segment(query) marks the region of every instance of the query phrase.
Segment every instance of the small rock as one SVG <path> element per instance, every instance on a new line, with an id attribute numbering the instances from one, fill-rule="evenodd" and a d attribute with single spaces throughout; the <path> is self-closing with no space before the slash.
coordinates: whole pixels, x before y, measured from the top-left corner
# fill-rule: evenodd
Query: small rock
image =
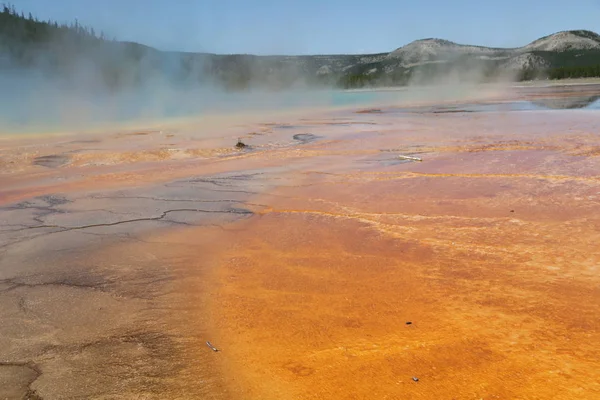
<path id="1" fill-rule="evenodd" d="M 420 379 L 416 377 L 412 377 L 412 379 L 414 382 L 418 382 L 419 380 Z"/>
<path id="2" fill-rule="evenodd" d="M 407 321 L 406 324 L 406 325 L 410 325 L 413 323 L 411 321 Z"/>

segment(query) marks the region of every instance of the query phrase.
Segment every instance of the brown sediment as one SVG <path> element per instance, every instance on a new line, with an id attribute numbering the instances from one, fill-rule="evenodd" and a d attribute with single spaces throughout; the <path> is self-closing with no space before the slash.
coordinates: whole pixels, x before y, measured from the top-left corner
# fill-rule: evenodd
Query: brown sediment
<path id="1" fill-rule="evenodd" d="M 178 137 L 176 145 L 198 157 L 162 157 L 160 135 L 132 135 L 118 140 L 144 140 L 141 159 L 86 166 L 76 162 L 54 168 L 31 167 L 4 176 L 0 200 L 0 276 L 0 334 L 0 375 L 16 395 L 92 398 L 331 399 L 541 398 L 546 399 L 590 399 L 600 395 L 600 299 L 598 267 L 600 263 L 600 159 L 595 156 L 598 123 L 591 113 L 485 113 L 400 116 L 385 112 L 374 114 L 368 124 L 344 113 L 343 121 L 304 120 L 301 125 L 272 124 L 262 135 L 251 135 L 252 152 L 219 154 L 218 149 L 234 146 L 237 130 L 203 147 Z M 397 154 L 419 156 L 421 163 L 393 161 Z M 99 154 L 110 159 L 112 144 L 107 142 Z M 130 154 L 134 141 L 116 152 Z M 83 149 L 99 145 L 95 141 L 81 144 Z M 262 130 L 244 125 L 245 132 Z M 77 306 L 65 309 L 68 300 Z"/>

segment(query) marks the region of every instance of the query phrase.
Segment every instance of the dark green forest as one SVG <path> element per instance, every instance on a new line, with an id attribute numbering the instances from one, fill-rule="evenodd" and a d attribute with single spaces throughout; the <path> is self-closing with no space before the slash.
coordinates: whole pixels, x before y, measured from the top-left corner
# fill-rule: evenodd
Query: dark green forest
<path id="1" fill-rule="evenodd" d="M 117 87 L 126 82 L 135 82 L 143 77 L 139 73 L 139 66 L 135 64 L 152 49 L 136 44 L 122 43 L 106 39 L 102 33 L 81 25 L 76 21 L 70 24 L 62 24 L 52 21 L 41 21 L 30 14 L 19 13 L 13 6 L 4 5 L 0 14 L 0 69 L 23 72 L 30 71 L 41 73 L 49 77 L 70 78 L 85 65 L 90 70 L 97 74 L 99 82 L 108 87 Z"/>
<path id="2" fill-rule="evenodd" d="M 87 40 L 91 39 L 100 40 L 104 40 L 103 33 L 96 35 L 94 29 L 82 26 L 76 21 L 69 25 L 51 21 L 40 21 L 30 13 L 26 16 L 23 12 L 19 13 L 12 5 L 3 4 L 0 14 L 0 35 L 4 38 L 10 38 L 16 44 L 37 44 L 47 42 L 56 38 L 70 38 L 78 40 Z"/>
<path id="3" fill-rule="evenodd" d="M 338 86 L 346 89 L 383 86 L 402 86 L 412 82 L 423 83 L 434 80 L 438 76 L 443 76 L 451 73 L 455 74 L 457 79 L 463 79 L 467 81 L 475 76 L 483 82 L 492 80 L 503 72 L 496 62 L 477 62 L 473 60 L 458 60 L 451 63 L 439 65 L 433 64 L 410 68 L 396 67 L 391 73 L 385 74 L 380 71 L 385 67 L 385 63 L 377 63 L 351 70 L 337 81 Z M 551 67 L 536 69 L 524 69 L 518 72 L 515 78 L 518 81 L 524 81 L 548 79 L 552 80 L 586 78 L 593 78 L 600 77 L 600 51 L 594 50 L 585 50 L 581 51 L 549 52 L 533 52 L 533 54 L 541 56 Z M 370 72 L 374 68 L 378 68 L 377 72 Z"/>
<path id="4" fill-rule="evenodd" d="M 88 28 L 80 25 L 77 21 L 68 25 L 50 21 L 40 21 L 30 13 L 26 16 L 23 12 L 19 13 L 13 6 L 4 4 L 0 13 L 0 52 L 4 57 L 11 56 L 11 61 L 23 66 L 35 64 L 36 52 L 50 49 L 53 43 L 59 43 L 68 47 L 80 47 L 94 45 L 105 40 L 102 33 L 96 34 L 93 28 Z"/>

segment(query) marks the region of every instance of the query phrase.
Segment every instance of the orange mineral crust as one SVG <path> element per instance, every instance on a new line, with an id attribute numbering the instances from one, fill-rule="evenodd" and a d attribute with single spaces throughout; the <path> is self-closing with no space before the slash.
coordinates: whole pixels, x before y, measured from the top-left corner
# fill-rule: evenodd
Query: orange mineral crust
<path id="1" fill-rule="evenodd" d="M 219 254 L 214 277 L 217 289 L 211 301 L 215 334 L 225 350 L 221 353 L 223 373 L 231 381 L 236 398 L 289 399 L 592 399 L 600 396 L 600 202 L 599 159 L 569 155 L 565 150 L 519 150 L 512 149 L 478 152 L 440 150 L 422 155 L 424 162 L 387 166 L 358 163 L 362 155 L 347 154 L 335 163 L 322 153 L 307 153 L 309 171 L 293 174 L 294 180 L 252 201 L 265 206 L 254 217 L 235 226 L 234 232 L 221 238 L 231 249 Z M 401 147 L 402 138 L 387 138 L 384 148 Z M 527 127 L 507 118 L 505 122 L 525 131 Z"/>
<path id="2" fill-rule="evenodd" d="M 275 207 L 245 224 L 231 238 L 232 250 L 222 255 L 217 272 L 219 289 L 212 308 L 220 310 L 214 322 L 225 350 L 221 356 L 227 360 L 225 372 L 240 385 L 241 398 L 295 398 L 340 399 L 538 398 L 591 399 L 600 394 L 600 321 L 600 296 L 598 275 L 600 224 L 597 204 L 594 212 L 579 208 L 577 199 L 565 205 L 582 213 L 568 222 L 550 213 L 532 218 L 521 217 L 524 209 L 502 209 L 503 215 L 455 210 L 434 200 L 445 195 L 443 185 L 427 182 L 432 193 L 407 212 L 402 210 L 405 185 L 385 183 L 349 186 L 334 207 L 319 207 L 305 198 L 308 208 Z M 343 205 L 349 193 L 378 193 L 388 206 L 377 213 Z M 493 207 L 494 198 L 473 197 L 473 208 Z M 471 181 L 454 181 L 467 189 Z M 506 181 L 518 185 L 518 179 Z"/>
<path id="3" fill-rule="evenodd" d="M 0 145 L 0 398 L 199 399 L 231 400 L 320 399 L 600 399 L 600 121 L 595 110 L 530 109 L 508 100 L 498 103 L 391 105 L 349 110 L 337 109 L 287 120 L 254 120 L 196 134 L 193 126 L 76 138 L 7 139 Z M 571 87 L 566 99 L 552 100 L 550 90 L 524 90 L 515 96 L 580 104 Z"/>

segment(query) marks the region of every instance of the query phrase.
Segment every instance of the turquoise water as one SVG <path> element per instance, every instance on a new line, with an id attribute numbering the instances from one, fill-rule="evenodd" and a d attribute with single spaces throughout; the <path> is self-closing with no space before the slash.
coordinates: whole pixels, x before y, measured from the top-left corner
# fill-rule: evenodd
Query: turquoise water
<path id="1" fill-rule="evenodd" d="M 420 95 L 429 100 L 444 100 L 444 93 L 438 93 L 433 89 L 409 92 L 401 90 L 359 91 L 303 90 L 274 93 L 258 92 L 230 93 L 214 90 L 176 90 L 166 87 L 156 87 L 117 95 L 83 95 L 74 89 L 64 90 L 24 91 L 14 93 L 9 101 L 0 102 L 0 132 L 14 133 L 32 131 L 38 131 L 91 129 L 108 124 L 134 122 L 139 120 L 154 121 L 176 118 L 200 116 L 204 114 L 262 111 L 274 111 L 309 108 L 355 107 L 398 104 L 407 99 L 419 100 Z M 519 111 L 573 108 L 562 105 L 559 100 L 558 105 L 548 103 L 516 102 L 497 104 L 467 104 L 453 107 L 475 112 L 492 111 Z M 583 98 L 577 108 L 600 109 L 600 101 L 596 98 Z M 410 111 L 398 109 L 397 112 Z"/>
<path id="2" fill-rule="evenodd" d="M 331 95 L 331 102 L 333 106 L 340 106 L 363 105 L 376 103 L 385 101 L 387 98 L 396 97 L 398 96 L 390 96 L 390 92 L 361 91 L 349 91 L 347 92 L 333 92 Z"/>
<path id="3" fill-rule="evenodd" d="M 69 128 L 89 128 L 100 124 L 199 116 L 205 113 L 229 113 L 265 110 L 284 110 L 306 108 L 357 106 L 380 102 L 392 97 L 389 93 L 380 92 L 340 91 L 296 91 L 276 93 L 255 92 L 251 93 L 225 93 L 220 91 L 198 90 L 175 90 L 160 88 L 154 90 L 141 90 L 134 93 L 125 93 L 117 95 L 83 95 L 74 90 L 54 90 L 18 92 L 11 95 L 11 99 L 0 104 L 0 131 L 23 131 L 40 129 Z"/>

